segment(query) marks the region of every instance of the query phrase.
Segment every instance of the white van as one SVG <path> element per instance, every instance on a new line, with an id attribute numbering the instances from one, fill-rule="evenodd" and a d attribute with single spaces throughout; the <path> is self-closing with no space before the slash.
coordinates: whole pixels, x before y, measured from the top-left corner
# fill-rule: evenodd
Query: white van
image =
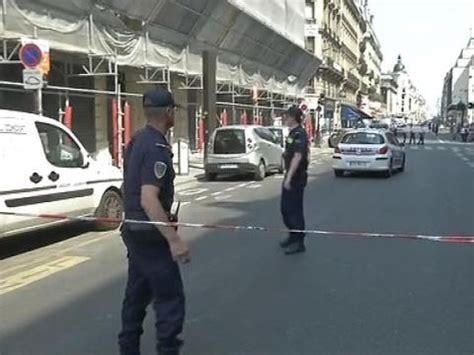
<path id="1" fill-rule="evenodd" d="M 0 211 L 39 214 L 58 214 L 76 217 L 90 215 L 118 218 L 122 217 L 123 207 L 121 191 L 122 177 L 120 170 L 110 165 L 100 163 L 91 157 L 73 133 L 63 125 L 55 120 L 32 114 L 16 111 L 0 110 Z M 65 221 L 54 221 L 38 218 L 4 215 L 0 214 L 0 238 L 58 224 Z M 117 225 L 101 223 L 97 225 L 99 229 L 115 228 Z"/>
<path id="2" fill-rule="evenodd" d="M 283 149 L 280 143 L 271 131 L 265 127 L 254 125 L 232 125 L 216 129 L 213 134 L 209 149 L 204 166 L 206 178 L 211 181 L 215 179 L 218 174 L 234 175 L 247 174 L 253 174 L 256 180 L 263 180 L 268 172 L 275 170 L 282 174 L 284 170 Z"/>

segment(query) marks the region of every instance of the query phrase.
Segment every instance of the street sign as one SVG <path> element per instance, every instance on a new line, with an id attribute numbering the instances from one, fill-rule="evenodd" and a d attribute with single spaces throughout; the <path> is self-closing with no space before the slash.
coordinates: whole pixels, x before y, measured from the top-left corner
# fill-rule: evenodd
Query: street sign
<path id="1" fill-rule="evenodd" d="M 50 51 L 49 42 L 45 40 L 27 38 L 25 37 L 21 39 L 22 46 L 20 50 L 20 59 L 23 64 L 26 68 L 37 68 L 41 70 L 44 75 L 48 74 L 50 70 Z"/>
<path id="2" fill-rule="evenodd" d="M 305 37 L 317 37 L 319 32 L 319 29 L 318 25 L 314 23 L 315 24 L 305 24 L 304 31 Z"/>
<path id="3" fill-rule="evenodd" d="M 43 87 L 43 74 L 41 70 L 37 69 L 23 69 L 23 84 L 25 89 L 33 90 L 34 89 L 39 89 Z"/>
<path id="4" fill-rule="evenodd" d="M 39 46 L 34 43 L 27 43 L 21 47 L 19 54 L 20 60 L 25 67 L 26 68 L 36 68 L 40 64 L 43 57 L 43 54 Z"/>

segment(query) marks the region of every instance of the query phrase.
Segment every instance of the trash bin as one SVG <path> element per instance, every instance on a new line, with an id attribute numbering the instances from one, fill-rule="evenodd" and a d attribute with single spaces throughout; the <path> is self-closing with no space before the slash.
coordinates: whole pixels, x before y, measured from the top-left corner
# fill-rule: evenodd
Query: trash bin
<path id="1" fill-rule="evenodd" d="M 189 147 L 189 141 L 180 137 L 177 142 L 173 144 L 174 162 L 177 166 L 177 171 L 176 171 L 178 175 L 189 175 L 189 154 L 190 156 Z"/>

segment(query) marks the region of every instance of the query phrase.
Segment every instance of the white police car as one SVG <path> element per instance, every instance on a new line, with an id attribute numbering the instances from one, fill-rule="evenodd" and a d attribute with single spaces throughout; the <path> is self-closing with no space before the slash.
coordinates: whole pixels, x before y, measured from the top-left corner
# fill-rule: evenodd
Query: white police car
<path id="1" fill-rule="evenodd" d="M 381 172 L 387 177 L 391 177 L 395 170 L 402 172 L 404 171 L 406 162 L 406 155 L 403 144 L 399 143 L 395 136 L 389 131 L 365 128 L 351 131 L 345 134 L 336 148 L 333 157 L 333 167 L 336 177 L 342 177 L 345 172 L 368 171 Z"/>
<path id="2" fill-rule="evenodd" d="M 109 164 L 100 163 L 90 156 L 74 134 L 63 125 L 55 120 L 32 114 L 14 111 L 0 110 L 0 212 L 36 214 L 58 214 L 70 216 L 79 216 L 92 215 L 106 217 L 121 218 L 123 210 L 121 191 L 122 177 L 120 170 Z M 51 226 L 63 222 L 39 218 L 0 214 L 0 237 L 27 232 L 34 229 Z M 115 228 L 117 224 L 99 223 L 99 229 Z"/>

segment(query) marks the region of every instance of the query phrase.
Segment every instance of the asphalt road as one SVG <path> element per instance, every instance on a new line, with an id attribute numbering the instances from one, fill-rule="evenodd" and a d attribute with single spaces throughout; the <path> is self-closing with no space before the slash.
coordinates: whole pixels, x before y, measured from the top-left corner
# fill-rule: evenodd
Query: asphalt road
<path id="1" fill-rule="evenodd" d="M 188 303 L 184 354 L 220 355 L 365 354 L 474 354 L 474 246 L 408 240 L 366 239 L 337 236 L 307 238 L 307 254 L 284 256 L 277 246 L 280 234 L 191 229 L 182 229 L 182 233 L 190 242 L 193 259 L 183 270 Z M 82 236 L 0 261 L 0 355 L 117 354 L 116 339 L 126 268 L 125 252 L 117 233 L 87 233 Z M 474 235 L 474 145 L 431 140 L 424 146 L 407 147 L 408 163 L 406 172 L 387 179 L 365 174 L 336 179 L 330 168 L 330 158 L 321 156 L 312 165 L 305 201 L 307 228 L 343 231 L 396 232 L 418 234 Z M 248 224 L 282 227 L 279 209 L 280 176 L 271 176 L 261 183 L 230 178 L 210 183 L 200 182 L 180 187 L 179 198 L 188 203 L 183 209 L 182 220 L 192 222 Z M 143 354 L 153 354 L 153 314 L 149 311 L 143 339 Z"/>

